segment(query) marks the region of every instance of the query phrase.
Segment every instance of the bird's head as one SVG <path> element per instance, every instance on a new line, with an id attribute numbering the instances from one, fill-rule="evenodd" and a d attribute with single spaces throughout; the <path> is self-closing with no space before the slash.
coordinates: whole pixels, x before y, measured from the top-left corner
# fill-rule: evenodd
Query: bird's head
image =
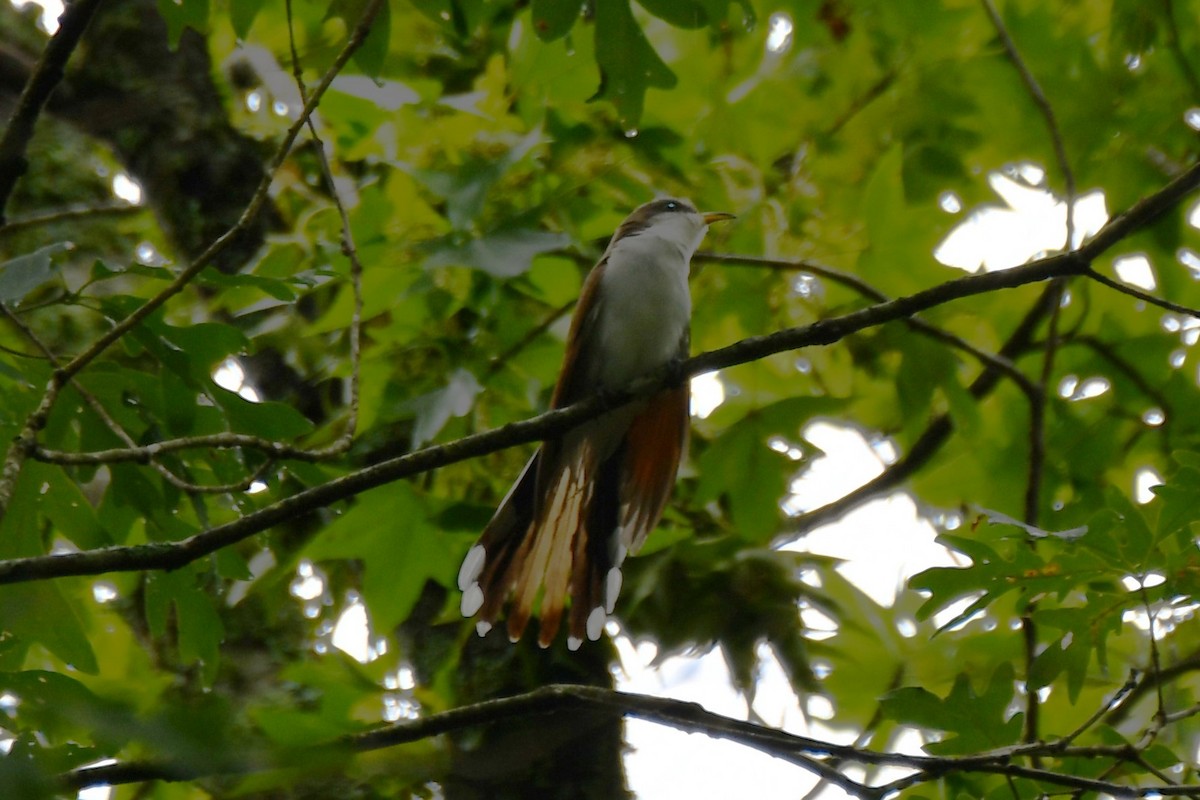
<path id="1" fill-rule="evenodd" d="M 734 218 L 733 214 L 722 212 L 699 212 L 692 203 L 684 199 L 664 197 L 646 203 L 638 207 L 623 221 L 613 238 L 610 247 L 621 239 L 630 236 L 654 236 L 673 242 L 690 257 L 703 238 L 709 223 Z"/>

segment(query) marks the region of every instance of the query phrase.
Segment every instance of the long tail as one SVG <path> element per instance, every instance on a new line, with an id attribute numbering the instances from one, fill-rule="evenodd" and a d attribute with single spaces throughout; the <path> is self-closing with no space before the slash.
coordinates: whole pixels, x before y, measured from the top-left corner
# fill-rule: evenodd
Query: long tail
<path id="1" fill-rule="evenodd" d="M 539 645 L 547 648 L 557 634 L 570 595 L 568 647 L 577 649 L 584 639 L 598 640 L 622 585 L 620 567 L 627 552 L 636 551 L 659 518 L 670 493 L 686 439 L 688 398 L 686 386 L 659 394 L 635 414 L 616 448 L 600 461 L 587 434 L 571 437 L 571 444 L 556 443 L 540 450 L 530 461 L 465 559 L 460 571 L 461 611 L 467 617 L 478 615 L 477 630 L 481 636 L 490 632 L 511 594 L 507 626 L 510 639 L 517 642 L 525 630 L 540 595 Z"/>
<path id="2" fill-rule="evenodd" d="M 567 458 L 550 458 L 555 464 L 538 475 L 546 451 L 535 454 L 465 559 L 459 573 L 462 615 L 477 617 L 476 631 L 485 636 L 498 620 L 511 594 L 507 625 L 510 640 L 518 641 L 527 626 L 540 594 L 539 644 L 545 648 L 553 641 L 561 624 L 567 596 L 571 596 L 568 646 L 578 648 L 584 638 L 598 639 L 612 604 L 606 594 L 606 581 L 617 554 L 613 545 L 619 517 L 620 456 L 616 453 L 597 469 L 586 441 Z"/>
<path id="3" fill-rule="evenodd" d="M 478 542 L 470 549 L 461 566 L 458 581 L 462 595 L 460 609 L 464 617 L 479 615 L 477 630 L 480 636 L 486 635 L 495 622 L 515 582 L 515 569 L 521 562 L 515 557 L 524 548 L 536 506 L 536 489 L 538 468 L 542 453 L 540 449 L 530 460 L 482 533 Z"/>

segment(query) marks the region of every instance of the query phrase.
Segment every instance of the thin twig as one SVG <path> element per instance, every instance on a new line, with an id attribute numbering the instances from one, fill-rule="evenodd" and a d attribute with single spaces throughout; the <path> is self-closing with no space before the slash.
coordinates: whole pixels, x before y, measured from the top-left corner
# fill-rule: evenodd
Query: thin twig
<path id="1" fill-rule="evenodd" d="M 1066 250 L 1075 247 L 1074 234 L 1075 230 L 1074 207 L 1076 193 L 1075 178 L 1067 156 L 1061 131 L 1054 111 L 1036 78 L 1025 62 L 1001 17 L 991 0 L 980 0 L 984 10 L 996 31 L 1007 56 L 1012 63 L 1044 120 L 1064 183 L 1066 208 L 1066 225 L 1067 229 Z"/>
<path id="2" fill-rule="evenodd" d="M 1167 666 L 1161 666 L 1157 673 L 1145 672 L 1140 675 L 1137 684 L 1129 693 L 1125 701 L 1108 712 L 1104 718 L 1104 723 L 1113 728 L 1124 722 L 1131 710 L 1141 698 L 1151 691 L 1157 691 L 1158 685 L 1188 676 L 1200 670 L 1200 650 L 1197 650 Z"/>
<path id="3" fill-rule="evenodd" d="M 1024 502 L 1024 521 L 1031 525 L 1039 525 L 1041 490 L 1045 458 L 1045 419 L 1048 390 L 1058 343 L 1057 328 L 1065 286 L 1065 278 L 1059 278 L 1052 283 L 1053 300 L 1048 321 L 1049 328 L 1038 385 L 1040 392 L 1030 394 L 1029 465 Z M 981 5 L 996 31 L 1008 58 L 1015 68 L 1044 121 L 1064 183 L 1066 212 L 1066 250 L 1073 248 L 1075 241 L 1074 209 L 1076 192 L 1074 175 L 1066 152 L 1061 131 L 1054 111 L 1038 81 L 1026 63 L 992 0 L 981 0 Z M 1039 738 L 1040 702 L 1037 692 L 1027 690 L 1023 737 L 1026 742 L 1035 742 Z M 1025 657 L 1026 675 L 1031 671 L 1037 647 L 1037 632 L 1031 606 L 1026 608 L 1021 618 Z M 1036 759 L 1031 763 L 1038 767 Z"/>
<path id="4" fill-rule="evenodd" d="M 144 212 L 146 207 L 122 202 L 91 206 L 72 207 L 49 212 L 29 215 L 9 220 L 0 229 L 0 238 L 17 233 L 24 230 L 43 227 L 64 222 L 74 222 L 84 219 L 112 216 L 129 216 Z"/>
<path id="5" fill-rule="evenodd" d="M 127 462 L 146 463 L 161 454 L 192 449 L 231 449 L 238 448 L 258 450 L 273 460 L 290 460 L 306 462 L 321 462 L 336 457 L 339 453 L 331 452 L 329 448 L 309 449 L 249 434 L 237 433 L 218 433 L 175 438 L 136 446 L 83 452 L 58 450 L 37 444 L 30 456 L 39 461 L 64 465 L 95 465 Z M 490 362 L 486 375 L 494 375 L 503 365 L 540 336 L 576 304 L 574 299 L 551 312 L 543 321 L 529 331 L 518 341 Z M 15 353 L 24 357 L 37 358 L 34 354 Z"/>
<path id="6" fill-rule="evenodd" d="M 944 413 L 934 418 L 900 459 L 888 466 L 877 476 L 839 498 L 794 518 L 786 532 L 776 539 L 776 546 L 789 543 L 813 528 L 835 521 L 863 503 L 900 485 L 915 473 L 937 453 L 953 431 L 954 425 L 950 415 Z M 998 354 L 1007 360 L 1014 359 L 1026 351 L 1038 326 L 1048 313 L 1053 302 L 1053 293 L 1048 286 L 1007 339 Z M 968 393 L 978 400 L 991 392 L 998 383 L 1001 373 L 991 368 L 985 370 L 968 386 Z"/>
<path id="7" fill-rule="evenodd" d="M 1191 92 L 1193 102 L 1200 102 L 1200 78 L 1190 61 L 1180 41 L 1173 0 L 1162 0 L 1164 15 L 1167 21 L 1166 32 L 1166 40 L 1168 49 L 1172 54 Z"/>
<path id="8" fill-rule="evenodd" d="M 1144 395 L 1163 411 L 1165 419 L 1164 424 L 1169 425 L 1174 416 L 1174 406 L 1170 399 L 1159 389 L 1151 384 L 1133 363 L 1117 354 L 1111 343 L 1104 341 L 1093 335 L 1080 335 L 1071 337 L 1065 341 L 1064 345 L 1078 344 L 1088 349 L 1110 364 L 1114 369 L 1122 374 Z"/>
<path id="9" fill-rule="evenodd" d="M 835 135 L 859 114 L 885 93 L 896 80 L 898 73 L 896 69 L 891 69 L 883 75 L 861 95 L 853 100 L 849 106 L 821 134 L 822 138 L 831 138 Z"/>
<path id="10" fill-rule="evenodd" d="M 1149 675 L 1154 676 L 1161 676 L 1161 665 L 1157 637 L 1155 630 L 1155 615 L 1143 582 L 1139 587 L 1139 592 L 1147 618 L 1150 655 Z M 1156 707 L 1151 723 L 1141 737 L 1141 744 L 1148 746 L 1155 738 L 1165 723 L 1166 713 L 1166 705 L 1163 692 L 1163 680 L 1154 680 L 1154 687 L 1156 695 Z"/>
<path id="11" fill-rule="evenodd" d="M 1069 747 L 1073 742 L 1105 716 L 1117 708 L 1128 698 L 1138 682 L 1138 670 L 1131 670 L 1128 679 L 1113 695 L 1109 700 L 1073 731 L 1059 740 L 1058 744 L 1063 748 Z"/>
<path id="12" fill-rule="evenodd" d="M 93 465 L 128 462 L 145 463 L 162 454 L 192 449 L 224 449 L 241 448 L 258 450 L 271 459 L 310 462 L 328 460 L 329 456 L 321 451 L 311 450 L 249 434 L 227 432 L 176 438 L 133 447 L 117 448 L 85 452 L 61 451 L 37 445 L 30 456 L 36 460 L 64 465 Z"/>
<path id="13" fill-rule="evenodd" d="M 1162 299 L 1097 272 L 1094 268 L 1089 268 L 1085 273 L 1086 277 L 1114 290 L 1157 307 L 1183 315 L 1195 318 L 1200 318 L 1200 310 Z"/>
<path id="14" fill-rule="evenodd" d="M 553 310 L 537 325 L 526 332 L 521 338 L 508 348 L 490 361 L 484 377 L 490 377 L 496 374 L 513 358 L 522 351 L 568 313 L 575 305 L 578 300 L 572 299 Z"/>
<path id="15" fill-rule="evenodd" d="M 343 454 L 350 448 L 356 432 L 359 408 L 361 365 L 361 337 L 363 302 L 362 287 L 363 270 L 354 241 L 350 221 L 336 184 L 325 150 L 324 143 L 319 135 L 311 115 L 305 119 L 316 150 L 318 163 L 341 221 L 341 251 L 349 259 L 353 301 L 353 306 L 350 330 L 350 352 L 351 370 L 347 416 L 343 431 L 331 444 L 316 451 L 317 458 L 328 458 Z M 294 78 L 303 103 L 308 104 L 308 90 L 303 78 L 303 72 L 295 41 L 291 0 L 285 2 L 290 52 Z"/>

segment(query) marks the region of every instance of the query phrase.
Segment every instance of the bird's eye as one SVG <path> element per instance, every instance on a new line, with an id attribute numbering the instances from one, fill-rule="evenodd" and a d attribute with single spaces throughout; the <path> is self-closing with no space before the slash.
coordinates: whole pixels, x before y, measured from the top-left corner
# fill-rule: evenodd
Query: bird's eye
<path id="1" fill-rule="evenodd" d="M 678 206 L 677 202 L 671 201 L 666 204 L 666 209 L 672 211 L 677 210 Z"/>

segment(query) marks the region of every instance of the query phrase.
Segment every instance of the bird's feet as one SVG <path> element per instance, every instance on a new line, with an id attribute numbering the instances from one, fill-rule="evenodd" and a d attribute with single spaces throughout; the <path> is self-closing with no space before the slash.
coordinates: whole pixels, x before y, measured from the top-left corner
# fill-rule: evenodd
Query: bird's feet
<path id="1" fill-rule="evenodd" d="M 678 356 L 674 356 L 668 361 L 665 368 L 665 383 L 667 388 L 678 388 L 684 385 L 688 379 L 684 366 L 686 358 Z"/>

